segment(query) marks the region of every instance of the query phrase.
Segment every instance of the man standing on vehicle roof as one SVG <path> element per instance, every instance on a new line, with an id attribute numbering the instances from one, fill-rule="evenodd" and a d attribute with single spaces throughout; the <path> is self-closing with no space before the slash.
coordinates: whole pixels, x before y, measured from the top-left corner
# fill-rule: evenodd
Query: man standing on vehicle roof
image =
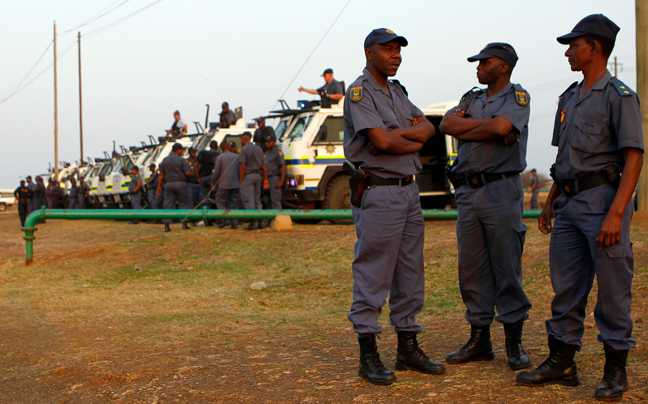
<path id="1" fill-rule="evenodd" d="M 603 345 L 606 359 L 602 381 L 595 391 L 595 398 L 604 401 L 619 401 L 628 387 L 626 364 L 628 351 L 637 344 L 632 336 L 631 297 L 634 261 L 630 232 L 633 204 L 631 200 L 642 168 L 644 149 L 641 113 L 637 94 L 607 71 L 608 59 L 614 47 L 619 27 L 601 13 L 583 18 L 569 34 L 557 38 L 558 42 L 570 46 L 565 53 L 572 70 L 583 72 L 583 80 L 570 86 L 560 97 L 555 120 L 552 145 L 559 147 L 553 171 L 554 182 L 538 222 L 539 231 L 551 235 L 550 250 L 551 279 L 555 295 L 552 302 L 552 318 L 546 321 L 550 356 L 535 370 L 518 374 L 516 380 L 519 385 L 532 386 L 553 383 L 576 386 L 579 382 L 574 356 L 581 348 L 588 297 L 596 274 L 598 293 L 594 316 L 599 333 L 598 339 Z M 555 223 L 550 224 L 555 211 Z"/>
<path id="2" fill-rule="evenodd" d="M 352 305 L 348 316 L 358 337 L 360 348 L 359 375 L 374 384 L 387 385 L 396 381 L 396 376 L 382 365 L 376 344 L 376 334 L 383 332 L 377 320 L 389 293 L 390 321 L 398 334 L 397 370 L 412 370 L 429 374 L 445 373 L 444 365 L 431 361 L 418 345 L 417 334 L 424 329 L 414 318 L 422 310 L 424 299 L 424 273 L 423 250 L 425 224 L 422 215 L 418 187 L 413 178 L 422 168 L 418 152 L 434 134 L 434 128 L 421 111 L 408 98 L 405 90 L 398 81 L 387 79 L 396 74 L 401 62 L 401 48 L 409 44 L 406 39 L 385 28 L 372 30 L 364 42 L 366 65 L 363 74 L 350 86 L 344 104 L 344 148 L 346 159 L 360 169 L 363 174 L 359 179 L 352 177 L 352 184 L 359 183 L 357 188 L 352 185 L 352 211 L 358 237 L 352 267 L 354 280 Z"/>
<path id="3" fill-rule="evenodd" d="M 167 136 L 171 139 L 176 138 L 187 135 L 188 131 L 188 125 L 182 120 L 180 116 L 180 112 L 176 110 L 174 113 L 174 118 L 175 120 L 170 130 L 167 131 Z"/>
<path id="4" fill-rule="evenodd" d="M 302 86 L 299 87 L 299 92 L 306 92 L 310 94 L 321 96 L 321 104 L 322 108 L 330 108 L 332 104 L 337 105 L 344 96 L 342 85 L 339 81 L 335 80 L 333 76 L 333 69 L 327 68 L 322 75 L 325 81 L 325 85 L 315 90 L 311 89 L 307 89 Z"/>
<path id="5" fill-rule="evenodd" d="M 266 126 L 265 122 L 266 118 L 262 116 L 254 119 L 257 124 L 258 128 L 254 131 L 253 142 L 261 147 L 264 152 L 267 150 L 266 139 L 268 136 L 273 135 L 274 137 L 274 130 L 271 126 Z"/>
<path id="6" fill-rule="evenodd" d="M 130 196 L 132 209 L 137 210 L 142 209 L 141 201 L 142 195 L 142 190 L 143 184 L 142 179 L 139 173 L 139 167 L 137 166 L 132 167 L 130 176 L 131 178 L 128 189 Z M 132 220 L 128 223 L 133 224 L 137 224 L 140 222 L 137 220 Z"/>
<path id="7" fill-rule="evenodd" d="M 28 212 L 28 215 L 32 213 L 37 208 L 35 207 L 36 203 L 35 192 L 37 184 L 33 181 L 31 176 L 27 176 L 26 179 L 26 185 L 32 192 L 32 198 L 30 201 Z"/>
<path id="8" fill-rule="evenodd" d="M 228 143 L 222 142 L 221 147 L 224 152 L 217 157 L 213 173 L 211 178 L 212 184 L 217 184 L 216 199 L 217 210 L 232 210 L 238 208 L 238 204 L 240 184 L 240 166 L 237 154 L 230 150 L 235 150 L 236 146 L 235 142 Z M 222 220 L 218 228 L 223 228 L 231 224 L 232 229 L 237 229 L 238 225 L 238 220 Z"/>
<path id="9" fill-rule="evenodd" d="M 228 102 L 223 102 L 222 106 L 222 110 L 219 115 L 220 117 L 220 121 L 219 128 L 228 128 L 235 125 L 236 121 L 235 113 L 231 110 L 230 110 Z"/>
<path id="10" fill-rule="evenodd" d="M 261 187 L 269 188 L 267 169 L 264 158 L 263 150 L 258 146 L 250 142 L 252 137 L 251 132 L 246 132 L 241 135 L 242 150 L 239 156 L 240 170 L 240 180 L 241 184 L 240 193 L 243 209 L 250 210 L 256 209 L 261 211 L 262 207 L 260 198 L 261 194 Z M 250 220 L 249 224 L 244 230 L 257 230 L 257 220 Z M 263 228 L 262 220 L 259 220 L 259 229 Z"/>
<path id="11" fill-rule="evenodd" d="M 171 210 L 176 209 L 176 201 L 180 209 L 192 209 L 187 183 L 187 179 L 194 175 L 186 160 L 181 157 L 184 149 L 181 143 L 175 143 L 172 147 L 172 152 L 160 163 L 160 174 L 157 194 L 160 195 L 164 192 L 164 209 Z M 164 219 L 165 232 L 171 231 L 170 224 L 172 219 Z M 187 222 L 183 219 L 182 224 L 182 229 L 189 229 Z M 164 184 L 164 190 L 161 185 Z"/>
<path id="12" fill-rule="evenodd" d="M 471 326 L 471 336 L 467 343 L 458 350 L 447 355 L 446 362 L 453 364 L 475 361 L 492 360 L 494 356 L 490 336 L 490 326 L 494 319 L 504 324 L 509 368 L 516 370 L 532 366 L 521 342 L 523 325 L 531 305 L 523 289 L 522 278 L 522 252 L 527 228 L 522 221 L 524 193 L 520 174 L 526 167 L 526 152 L 530 106 L 530 96 L 520 85 L 509 82 L 518 57 L 512 46 L 505 43 L 490 43 L 476 55 L 468 58 L 469 63 L 478 61 L 477 76 L 480 84 L 488 85 L 487 89 L 472 89 L 463 96 L 458 106 L 449 110 L 440 125 L 440 130 L 459 140 L 458 156 L 448 174 L 455 187 L 455 194 L 458 210 L 457 230 L 459 287 L 466 310 L 465 316 Z"/>
<path id="13" fill-rule="evenodd" d="M 68 196 L 68 201 L 69 203 L 67 209 L 68 209 L 72 210 L 77 209 L 78 201 L 79 188 L 78 188 L 76 180 L 73 178 L 71 178 L 70 181 L 71 184 L 70 189 Z"/>
<path id="14" fill-rule="evenodd" d="M 25 185 L 25 181 L 21 179 L 20 186 L 14 191 L 14 195 L 18 203 L 18 209 L 20 222 L 22 227 L 24 227 L 32 197 L 32 191 Z"/>
<path id="15" fill-rule="evenodd" d="M 281 204 L 283 186 L 286 174 L 286 163 L 282 152 L 276 145 L 276 138 L 274 134 L 266 136 L 265 142 L 267 149 L 264 154 L 265 162 L 267 169 L 270 199 L 270 209 L 282 209 L 282 202 Z"/>
<path id="16" fill-rule="evenodd" d="M 86 209 L 86 200 L 88 196 L 90 191 L 90 187 L 85 182 L 84 177 L 80 177 L 79 180 L 79 189 L 78 200 L 77 209 Z"/>

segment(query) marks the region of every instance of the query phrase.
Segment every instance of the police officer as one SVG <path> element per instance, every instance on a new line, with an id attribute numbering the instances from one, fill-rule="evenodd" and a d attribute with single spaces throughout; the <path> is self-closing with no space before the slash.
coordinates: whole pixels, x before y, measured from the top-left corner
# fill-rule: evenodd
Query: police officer
<path id="1" fill-rule="evenodd" d="M 552 144 L 559 147 L 553 171 L 554 182 L 538 221 L 539 230 L 546 234 L 551 233 L 550 253 L 551 277 L 555 294 L 551 307 L 553 317 L 545 322 L 549 343 L 549 357 L 535 370 L 517 374 L 517 384 L 533 386 L 552 382 L 574 386 L 579 383 L 574 355 L 581 348 L 588 297 L 596 274 L 598 293 L 594 315 L 599 332 L 598 339 L 603 345 L 606 361 L 602 380 L 595 392 L 595 398 L 604 401 L 619 401 L 627 389 L 626 363 L 628 352 L 636 343 L 632 336 L 631 294 L 634 265 L 630 228 L 633 206 L 631 200 L 642 167 L 644 150 L 641 115 L 638 97 L 630 88 L 607 71 L 608 58 L 614 46 L 619 27 L 602 14 L 584 17 L 569 34 L 557 38 L 558 42 L 569 46 L 565 53 L 572 71 L 582 71 L 583 80 L 570 86 L 560 97 L 555 120 Z M 555 212 L 555 222 L 550 224 Z"/>
<path id="2" fill-rule="evenodd" d="M 30 202 L 28 211 L 28 215 L 32 213 L 37 208 L 35 207 L 36 203 L 35 192 L 37 184 L 33 181 L 31 176 L 27 176 L 26 179 L 26 185 L 32 192 L 32 198 Z"/>
<path id="3" fill-rule="evenodd" d="M 286 164 L 283 154 L 276 145 L 276 138 L 273 133 L 265 138 L 265 142 L 267 149 L 264 154 L 268 177 L 270 200 L 270 209 L 282 209 L 281 201 L 283 185 L 285 181 L 286 169 Z"/>
<path id="4" fill-rule="evenodd" d="M 190 199 L 193 207 L 197 207 L 200 202 L 200 188 L 201 190 L 198 174 L 198 168 L 196 165 L 197 159 L 197 150 L 191 146 L 189 149 L 189 157 L 187 158 L 187 162 L 191 170 L 194 175 L 188 179 Z"/>
<path id="5" fill-rule="evenodd" d="M 176 201 L 180 209 L 192 209 L 191 201 L 189 195 L 187 183 L 187 179 L 194 175 L 186 160 L 181 157 L 183 150 L 183 146 L 179 143 L 175 143 L 172 147 L 172 152 L 164 159 L 160 165 L 160 174 L 157 194 L 162 195 L 163 191 L 162 184 L 164 184 L 164 209 L 176 209 Z M 170 225 L 171 219 L 164 219 L 165 232 L 171 231 Z M 189 229 L 187 222 L 182 220 L 182 229 Z"/>
<path id="6" fill-rule="evenodd" d="M 449 175 L 456 188 L 455 194 L 458 211 L 457 228 L 459 285 L 466 311 L 465 316 L 471 326 L 471 336 L 467 343 L 458 350 L 447 355 L 446 362 L 455 364 L 472 361 L 489 360 L 494 358 L 490 336 L 490 326 L 494 319 L 504 324 L 509 368 L 515 370 L 529 367 L 531 363 L 521 343 L 523 325 L 531 305 L 522 286 L 522 251 L 527 228 L 522 221 L 524 194 L 520 174 L 526 167 L 526 150 L 530 109 L 528 93 L 518 84 L 511 83 L 510 78 L 518 57 L 512 46 L 505 43 L 489 43 L 479 54 L 468 58 L 469 63 L 478 61 L 477 76 L 480 83 L 487 85 L 487 89 L 474 89 L 465 94 L 458 106 L 449 110 L 440 125 L 440 130 L 459 140 L 458 155 Z"/>
<path id="7" fill-rule="evenodd" d="M 171 129 L 167 131 L 167 139 L 171 139 L 187 135 L 188 131 L 188 125 L 185 121 L 180 118 L 180 112 L 176 110 L 174 113 L 174 122 L 172 125 Z"/>
<path id="8" fill-rule="evenodd" d="M 321 104 L 323 108 L 330 108 L 332 104 L 337 105 L 342 98 L 344 97 L 342 85 L 339 81 L 335 80 L 333 76 L 333 69 L 327 68 L 322 75 L 325 81 L 325 85 L 315 90 L 311 89 L 307 89 L 301 86 L 298 89 L 299 92 L 306 92 L 315 95 L 320 95 L 321 99 Z"/>
<path id="9" fill-rule="evenodd" d="M 217 157 L 220 155 L 219 149 L 217 140 L 211 140 L 209 150 L 202 150 L 197 156 L 195 164 L 198 179 L 200 184 L 199 201 L 204 201 L 203 204 L 209 208 L 214 208 L 213 200 L 213 196 L 211 193 L 212 181 L 211 179 Z"/>
<path id="10" fill-rule="evenodd" d="M 263 150 L 258 146 L 250 142 L 252 137 L 251 132 L 245 132 L 241 136 L 242 149 L 239 156 L 240 170 L 240 196 L 243 207 L 245 210 L 262 209 L 261 200 L 261 185 L 265 188 L 269 188 L 266 163 L 265 165 Z M 264 227 L 259 219 L 259 225 L 257 228 L 257 220 L 251 220 L 245 230 L 253 230 Z"/>
<path id="11" fill-rule="evenodd" d="M 36 176 L 35 181 L 36 179 L 36 187 L 33 194 L 35 200 L 34 209 L 36 210 L 40 209 L 44 206 L 46 206 L 46 194 L 47 192 L 42 177 Z"/>
<path id="12" fill-rule="evenodd" d="M 258 145 L 262 148 L 264 152 L 267 150 L 266 139 L 269 135 L 274 135 L 274 129 L 270 126 L 266 126 L 265 122 L 266 118 L 262 116 L 254 119 L 257 124 L 258 128 L 255 130 L 253 138 L 254 143 Z"/>
<path id="13" fill-rule="evenodd" d="M 70 180 L 71 184 L 69 193 L 68 198 L 69 203 L 68 205 L 68 209 L 73 210 L 77 208 L 78 203 L 78 199 L 79 189 L 77 185 L 76 179 L 72 178 Z"/>
<path id="14" fill-rule="evenodd" d="M 149 166 L 150 175 L 147 181 L 147 193 L 149 205 L 150 209 L 161 209 L 163 206 L 157 206 L 156 202 L 159 198 L 161 200 L 162 196 L 157 194 L 157 188 L 159 184 L 159 173 L 155 164 L 152 162 Z"/>
<path id="15" fill-rule="evenodd" d="M 32 197 L 32 191 L 25 184 L 25 180 L 20 180 L 20 186 L 14 191 L 14 195 L 18 201 L 18 205 L 19 217 L 21 222 L 21 226 L 24 227 L 26 218 L 27 218 L 29 208 Z"/>
<path id="16" fill-rule="evenodd" d="M 419 347 L 416 335 L 424 328 L 414 320 L 423 307 L 424 295 L 424 273 L 423 248 L 425 223 L 422 217 L 418 186 L 413 178 L 422 168 L 418 152 L 434 134 L 434 127 L 408 98 L 404 88 L 398 81 L 387 79 L 396 74 L 401 61 L 401 47 L 408 45 L 407 40 L 388 29 L 380 28 L 372 31 L 364 41 L 366 68 L 348 90 L 344 104 L 344 152 L 348 161 L 368 172 L 368 176 L 364 181 L 361 204 L 351 206 L 358 239 L 352 266 L 354 280 L 352 305 L 348 316 L 358 337 L 360 348 L 359 376 L 368 379 L 371 383 L 383 385 L 394 383 L 396 376 L 382 365 L 376 344 L 376 334 L 383 332 L 377 320 L 389 293 L 390 320 L 398 335 L 396 370 L 413 370 L 429 374 L 445 373 L 443 364 L 431 361 Z"/>
<path id="17" fill-rule="evenodd" d="M 531 170 L 531 183 L 529 191 L 531 194 L 530 209 L 539 209 L 538 198 L 541 186 L 540 181 L 537 175 L 537 171 L 535 168 Z"/>
<path id="18" fill-rule="evenodd" d="M 228 210 L 237 209 L 238 203 L 240 184 L 240 179 L 239 156 L 231 151 L 232 148 L 231 143 L 223 142 L 221 146 L 223 153 L 217 157 L 213 173 L 211 178 L 212 184 L 217 184 L 216 199 L 217 210 Z M 232 229 L 237 229 L 238 225 L 238 220 L 224 220 L 219 224 L 219 228 L 223 228 L 231 224 Z M 234 142 L 234 149 L 236 145 Z"/>
<path id="19" fill-rule="evenodd" d="M 88 196 L 90 191 L 90 187 L 85 182 L 84 177 L 80 177 L 79 180 L 79 186 L 78 203 L 77 208 L 80 209 L 85 209 L 86 207 L 86 200 Z"/>
<path id="20" fill-rule="evenodd" d="M 139 173 L 139 166 L 133 166 L 131 170 L 131 178 L 128 189 L 130 194 L 131 204 L 132 209 L 136 209 L 137 210 L 142 209 L 141 199 L 142 197 L 142 189 L 143 185 L 142 179 Z M 137 220 L 133 220 L 128 223 L 133 224 L 137 224 L 140 222 Z"/>
<path id="21" fill-rule="evenodd" d="M 223 102 L 222 106 L 222 110 L 219 115 L 220 119 L 219 128 L 228 128 L 236 124 L 236 118 L 234 113 L 229 107 L 228 102 Z"/>

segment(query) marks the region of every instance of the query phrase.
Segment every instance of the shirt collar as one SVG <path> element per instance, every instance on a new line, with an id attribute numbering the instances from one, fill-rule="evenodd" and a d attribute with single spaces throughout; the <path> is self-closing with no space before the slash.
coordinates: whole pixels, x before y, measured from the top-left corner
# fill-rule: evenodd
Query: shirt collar
<path id="1" fill-rule="evenodd" d="M 485 89 L 482 93 L 477 96 L 479 97 L 483 97 L 486 102 L 490 102 L 494 101 L 499 98 L 506 96 L 510 91 L 510 90 L 513 85 L 513 83 L 509 82 L 503 89 L 496 94 L 492 96 L 487 98 L 487 89 Z"/>
<path id="2" fill-rule="evenodd" d="M 370 71 L 365 67 L 363 70 L 364 77 L 375 90 L 379 90 L 385 92 L 385 91 L 377 81 Z M 388 88 L 390 88 L 392 84 L 391 80 L 387 79 L 387 84 Z"/>
<path id="3" fill-rule="evenodd" d="M 612 77 L 611 73 L 607 69 L 604 74 L 588 89 L 586 91 L 582 98 L 579 99 L 579 101 L 588 97 L 593 90 L 599 91 L 605 88 L 608 83 Z M 584 79 L 572 90 L 577 94 L 583 84 Z"/>

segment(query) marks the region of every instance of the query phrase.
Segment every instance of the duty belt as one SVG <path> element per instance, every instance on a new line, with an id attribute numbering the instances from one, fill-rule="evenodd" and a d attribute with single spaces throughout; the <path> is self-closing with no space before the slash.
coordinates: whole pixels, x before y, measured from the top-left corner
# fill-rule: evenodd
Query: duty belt
<path id="1" fill-rule="evenodd" d="M 551 167 L 551 176 L 559 188 L 562 194 L 571 197 L 580 193 L 607 183 L 611 184 L 617 189 L 621 175 L 612 167 L 608 167 L 603 171 L 596 173 L 592 173 L 577 179 L 571 180 L 559 180 L 555 173 L 555 165 Z"/>
<path id="2" fill-rule="evenodd" d="M 457 178 L 457 182 L 460 187 L 466 185 L 472 188 L 479 188 L 484 186 L 490 183 L 501 180 L 506 178 L 513 177 L 520 174 L 517 172 L 511 172 L 495 174 L 491 173 L 478 173 L 465 176 L 466 177 Z"/>
<path id="3" fill-rule="evenodd" d="M 365 181 L 365 187 L 380 186 L 406 186 L 412 183 L 413 179 L 413 176 L 409 176 L 400 178 L 393 178 L 385 179 L 372 174 L 370 174 Z"/>

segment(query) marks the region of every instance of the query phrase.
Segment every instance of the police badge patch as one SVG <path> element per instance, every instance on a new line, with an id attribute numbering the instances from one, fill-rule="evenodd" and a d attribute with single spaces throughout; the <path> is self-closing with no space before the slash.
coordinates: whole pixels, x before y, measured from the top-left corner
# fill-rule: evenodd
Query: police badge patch
<path id="1" fill-rule="evenodd" d="M 360 101 L 363 97 L 363 89 L 362 85 L 357 87 L 352 87 L 350 90 L 350 97 L 351 101 L 356 102 Z"/>
<path id="2" fill-rule="evenodd" d="M 515 94 L 517 103 L 522 106 L 523 106 L 527 105 L 529 101 L 528 98 L 527 93 L 522 91 L 516 91 Z"/>
<path id="3" fill-rule="evenodd" d="M 566 108 L 562 110 L 560 114 L 560 123 L 562 124 L 564 121 L 567 110 L 567 108 Z"/>

